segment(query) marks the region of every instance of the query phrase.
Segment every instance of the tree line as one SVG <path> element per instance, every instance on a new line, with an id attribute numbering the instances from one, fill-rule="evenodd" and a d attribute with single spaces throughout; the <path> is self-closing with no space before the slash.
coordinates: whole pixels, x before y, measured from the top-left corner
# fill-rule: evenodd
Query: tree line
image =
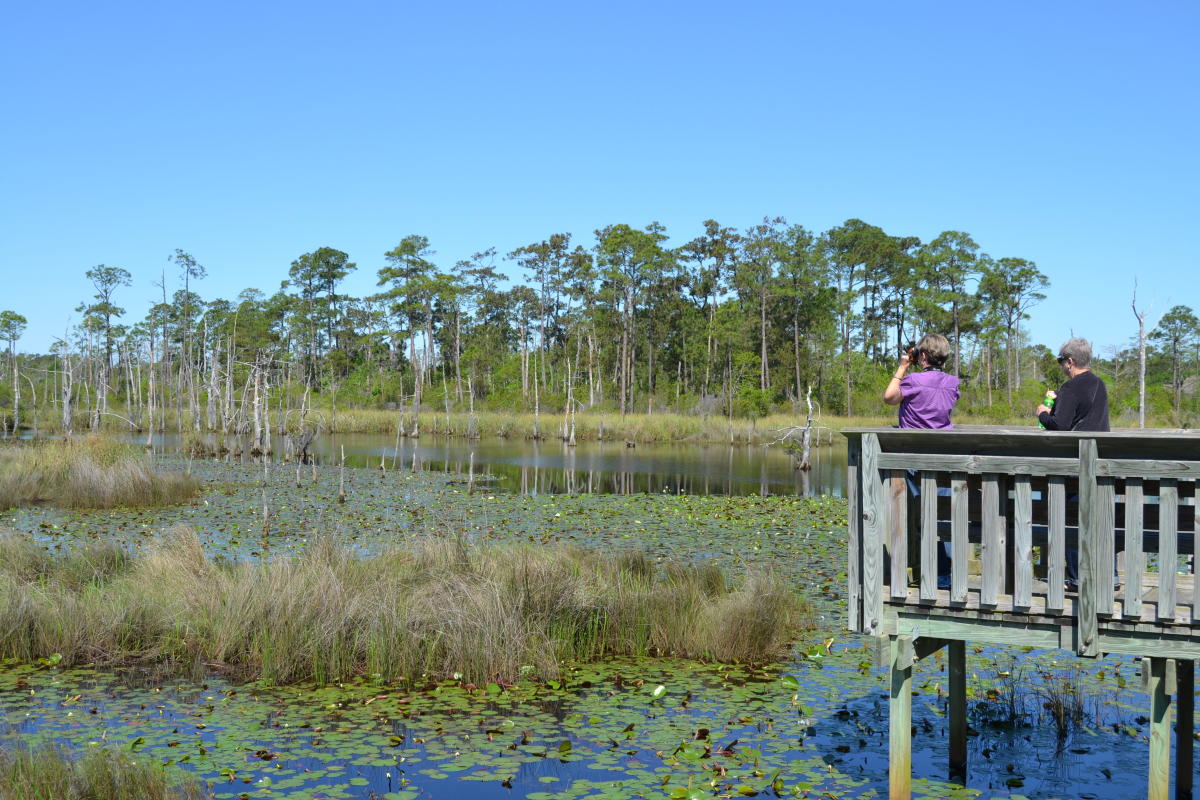
<path id="1" fill-rule="evenodd" d="M 81 321 L 45 355 L 18 354 L 16 347 L 27 321 L 17 311 L 0 311 L 0 337 L 7 343 L 6 426 L 20 425 L 22 406 L 54 415 L 67 430 L 112 416 L 139 430 L 260 431 L 272 401 L 298 406 L 528 410 L 664 411 L 756 417 L 812 400 L 828 414 L 879 414 L 880 377 L 893 365 L 900 348 L 929 330 L 946 334 L 954 348 L 948 369 L 964 379 L 964 411 L 998 420 L 1025 413 L 1045 388 L 1061 381 L 1049 349 L 1029 342 L 1022 325 L 1051 283 L 1035 262 L 1021 257 L 991 257 L 964 231 L 945 231 L 929 241 L 892 234 L 856 218 L 818 234 L 777 216 L 739 231 L 708 219 L 694 239 L 670 248 L 664 226 L 616 224 L 597 229 L 586 244 L 560 232 L 500 255 L 493 247 L 451 265 L 440 261 L 428 238 L 409 234 L 374 263 L 378 292 L 360 298 L 342 293 L 343 281 L 358 268 L 346 252 L 324 246 L 297 256 L 274 294 L 250 287 L 231 299 L 205 299 L 199 291 L 208 270 L 190 253 L 176 249 L 158 283 L 162 296 L 134 323 L 117 303 L 133 277 L 126 268 L 101 264 L 84 272 L 95 292 L 76 308 Z M 1200 324 L 1190 308 L 1176 305 L 1150 333 L 1149 386 L 1153 410 L 1181 422 L 1197 412 L 1195 385 L 1200 358 Z M 1130 348 L 1111 354 L 1102 364 L 1118 405 L 1129 403 Z"/>

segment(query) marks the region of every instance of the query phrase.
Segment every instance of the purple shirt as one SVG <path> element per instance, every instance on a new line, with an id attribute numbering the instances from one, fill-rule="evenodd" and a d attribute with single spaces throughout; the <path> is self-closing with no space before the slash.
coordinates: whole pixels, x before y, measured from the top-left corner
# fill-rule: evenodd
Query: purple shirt
<path id="1" fill-rule="evenodd" d="M 959 379 L 938 370 L 931 369 L 906 375 L 900 382 L 902 399 L 899 408 L 899 428 L 949 429 L 953 427 L 950 416 L 959 395 Z"/>

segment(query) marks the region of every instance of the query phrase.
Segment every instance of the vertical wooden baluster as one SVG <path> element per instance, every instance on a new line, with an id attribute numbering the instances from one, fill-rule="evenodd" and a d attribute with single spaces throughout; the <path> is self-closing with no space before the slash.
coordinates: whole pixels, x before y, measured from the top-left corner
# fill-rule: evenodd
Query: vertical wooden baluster
<path id="1" fill-rule="evenodd" d="M 968 566 L 970 546 L 968 524 L 969 500 L 967 474 L 962 472 L 954 472 L 951 478 L 951 517 L 952 575 L 951 602 L 965 603 L 968 590 Z"/>
<path id="2" fill-rule="evenodd" d="M 1140 619 L 1142 610 L 1142 586 L 1145 569 L 1145 557 L 1143 539 L 1144 518 L 1143 501 L 1143 482 L 1141 478 L 1127 478 L 1125 483 L 1125 556 L 1124 593 L 1124 615 L 1135 620 Z"/>
<path id="3" fill-rule="evenodd" d="M 1115 560 L 1115 521 L 1115 492 L 1114 479 L 1110 477 L 1098 477 L 1096 487 L 1096 548 L 1097 613 L 1108 616 L 1113 614 L 1114 594 L 1113 580 Z"/>
<path id="4" fill-rule="evenodd" d="M 982 475 L 982 500 L 981 505 L 982 521 L 982 577 L 980 603 L 985 606 L 995 606 L 1003 583 L 1003 561 L 1005 556 L 1002 539 L 1003 520 L 1000 514 L 1000 489 L 999 478 L 994 472 Z"/>
<path id="5" fill-rule="evenodd" d="M 1065 490 L 1065 478 L 1061 476 L 1049 476 L 1048 481 L 1048 496 L 1047 511 L 1049 556 L 1047 574 L 1048 587 L 1047 594 L 1047 610 L 1052 613 L 1061 613 L 1064 605 L 1065 557 L 1065 521 L 1066 517 Z"/>
<path id="6" fill-rule="evenodd" d="M 1014 506 L 1013 521 L 1014 543 L 1014 584 L 1013 601 L 1014 609 L 1028 610 L 1032 604 L 1033 569 L 1032 546 L 1032 495 L 1029 475 L 1016 475 L 1014 479 Z"/>
<path id="7" fill-rule="evenodd" d="M 851 631 L 861 631 L 863 627 L 861 600 L 861 570 L 863 521 L 861 512 L 863 487 L 860 482 L 861 441 L 852 437 L 848 439 L 847 493 L 848 499 L 848 565 L 847 569 L 848 599 L 847 629 Z"/>
<path id="8" fill-rule="evenodd" d="M 933 602 L 937 597 L 937 550 L 938 546 L 937 495 L 936 472 L 922 471 L 920 478 L 920 522 L 921 526 L 920 553 L 921 568 L 920 587 L 920 599 L 924 602 Z"/>
<path id="9" fill-rule="evenodd" d="M 1176 479 L 1163 479 L 1159 482 L 1159 571 L 1160 575 L 1159 590 L 1158 620 L 1174 620 L 1176 612 L 1176 577 L 1178 569 L 1178 487 Z"/>
<path id="10" fill-rule="evenodd" d="M 907 490 L 904 470 L 890 470 L 888 504 L 888 524 L 891 560 L 891 599 L 903 601 L 907 596 L 909 549 L 908 537 Z"/>
<path id="11" fill-rule="evenodd" d="M 1097 503 L 1097 445 L 1095 439 L 1080 439 L 1079 444 L 1079 524 L 1078 528 L 1079 548 L 1078 552 L 1079 590 L 1077 605 L 1078 631 L 1077 654 L 1092 657 L 1099 655 L 1096 582 L 1097 550 L 1096 533 Z"/>

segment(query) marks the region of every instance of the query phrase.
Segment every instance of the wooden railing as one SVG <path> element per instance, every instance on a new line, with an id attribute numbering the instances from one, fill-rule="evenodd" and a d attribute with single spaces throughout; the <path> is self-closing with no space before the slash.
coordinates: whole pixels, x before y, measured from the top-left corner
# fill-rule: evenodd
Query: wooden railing
<path id="1" fill-rule="evenodd" d="M 1080 655 L 1096 655 L 1117 643 L 1121 652 L 1132 652 L 1129 637 L 1159 635 L 1167 628 L 1175 643 L 1192 639 L 1191 626 L 1199 626 L 1191 555 L 1194 549 L 1196 483 L 1200 476 L 1200 435 L 1186 431 L 1119 431 L 1108 433 L 1072 433 L 965 425 L 948 431 L 870 428 L 845 430 L 849 443 L 849 629 L 876 636 L 895 634 L 894 614 L 905 609 L 934 616 L 974 610 L 976 619 L 992 621 L 1004 615 L 1077 628 L 1073 644 Z M 943 541 L 949 544 L 950 568 L 939 589 L 936 554 Z M 1078 580 L 1066 586 L 1069 558 L 1078 553 Z"/>
<path id="2" fill-rule="evenodd" d="M 1150 759 L 1146 798 L 1168 800 L 1170 785 L 1172 695 L 1177 708 L 1175 798 L 1192 798 L 1193 766 L 1194 667 L 1200 653 L 1194 561 L 1197 482 L 1200 478 L 1200 435 L 1187 431 L 1121 431 L 1109 433 L 1070 433 L 965 425 L 948 431 L 877 428 L 849 429 L 849 629 L 873 636 L 880 662 L 890 665 L 889 798 L 907 800 L 911 795 L 911 717 L 913 664 L 936 651 L 947 651 L 949 772 L 959 780 L 967 774 L 966 642 L 1068 649 L 1084 657 L 1116 652 L 1141 656 L 1149 701 Z M 948 542 L 951 555 L 946 575 L 938 576 L 938 548 Z M 1077 581 L 1065 587 L 1072 555 L 1077 555 Z"/>

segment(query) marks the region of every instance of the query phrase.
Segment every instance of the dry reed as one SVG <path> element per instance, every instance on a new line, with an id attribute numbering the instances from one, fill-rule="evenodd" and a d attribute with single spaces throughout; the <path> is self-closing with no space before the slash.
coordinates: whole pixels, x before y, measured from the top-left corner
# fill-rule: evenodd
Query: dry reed
<path id="1" fill-rule="evenodd" d="M 236 677 L 282 683 L 309 681 L 324 683 L 359 675 L 420 680 L 460 676 L 465 680 L 510 682 L 528 674 L 552 679 L 564 661 L 590 661 L 625 655 L 673 656 L 760 663 L 779 659 L 810 621 L 807 605 L 786 584 L 768 575 L 752 575 L 732 589 L 714 566 L 675 565 L 662 569 L 638 554 L 604 555 L 570 546 L 468 545 L 453 539 L 421 538 L 400 549 L 366 559 L 323 538 L 299 556 L 260 563 L 215 562 L 206 557 L 194 532 L 179 527 L 164 534 L 155 548 L 128 562 L 92 551 L 44 559 L 36 542 L 14 534 L 0 541 L 0 630 L 0 656 L 32 661 L 58 654 L 63 665 L 151 665 L 196 676 L 214 670 Z"/>
<path id="2" fill-rule="evenodd" d="M 7 752 L 0 752 L 0 800 L 203 800 L 212 796 L 199 781 L 181 774 L 168 774 L 164 768 L 149 760 L 136 761 L 130 756 L 102 749 L 92 749 L 80 758 L 74 759 L 67 753 L 56 748 L 33 750 L 22 748 Z"/>
<path id="3" fill-rule="evenodd" d="M 46 441 L 33 444 L 0 448 L 0 508 L 46 503 L 54 506 L 76 508 L 108 508 L 118 506 L 161 506 L 179 502 L 194 495 L 199 490 L 199 482 L 189 475 L 157 472 L 152 463 L 128 446 L 99 437 L 88 437 L 77 440 Z"/>

